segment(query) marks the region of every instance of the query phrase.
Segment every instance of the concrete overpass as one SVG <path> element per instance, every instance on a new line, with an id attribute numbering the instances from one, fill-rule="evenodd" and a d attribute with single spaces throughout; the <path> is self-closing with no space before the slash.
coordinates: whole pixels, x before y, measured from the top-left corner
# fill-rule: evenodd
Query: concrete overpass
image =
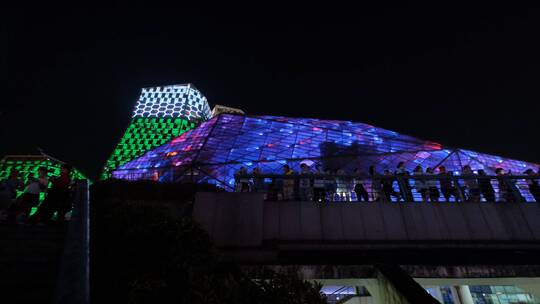
<path id="1" fill-rule="evenodd" d="M 431 303 L 429 298 L 422 298 L 422 292 L 418 287 L 453 285 L 454 303 L 474 303 L 466 285 L 515 285 L 540 298 L 540 207 L 535 203 L 349 203 L 332 203 L 265 201 L 260 193 L 198 193 L 192 215 L 209 233 L 226 258 L 239 262 L 246 268 L 256 271 L 261 264 L 283 271 L 296 271 L 307 279 L 320 281 L 326 284 L 360 286 L 366 287 L 376 303 Z M 350 299 L 351 303 L 360 299 Z"/>

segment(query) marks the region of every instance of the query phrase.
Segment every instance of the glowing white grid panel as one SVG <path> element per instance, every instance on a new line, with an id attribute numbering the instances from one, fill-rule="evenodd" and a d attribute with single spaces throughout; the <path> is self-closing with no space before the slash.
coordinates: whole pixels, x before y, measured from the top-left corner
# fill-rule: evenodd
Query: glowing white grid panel
<path id="1" fill-rule="evenodd" d="M 205 96 L 190 84 L 184 85 L 177 85 L 148 88 L 143 88 L 132 117 L 166 117 L 183 118 L 190 121 L 199 120 L 208 120 L 211 116 L 211 112 L 210 107 Z"/>

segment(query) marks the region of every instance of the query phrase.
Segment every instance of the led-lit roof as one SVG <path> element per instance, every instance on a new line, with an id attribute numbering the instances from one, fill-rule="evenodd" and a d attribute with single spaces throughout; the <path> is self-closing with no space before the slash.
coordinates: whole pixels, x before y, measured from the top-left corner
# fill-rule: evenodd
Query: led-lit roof
<path id="1" fill-rule="evenodd" d="M 346 121 L 294 118 L 271 116 L 250 116 L 227 114 L 221 114 L 165 144 L 122 166 L 113 173 L 113 177 L 128 179 L 158 179 L 164 181 L 175 181 L 192 172 L 197 175 L 198 180 L 210 182 L 229 188 L 234 184 L 234 174 L 242 165 L 249 170 L 258 167 L 266 174 L 281 174 L 283 165 L 288 164 L 296 171 L 301 163 L 320 164 L 325 168 L 334 169 L 340 168 L 350 173 L 355 168 L 366 174 L 370 165 L 375 165 L 378 170 L 389 169 L 393 170 L 400 161 L 405 162 L 406 167 L 411 171 L 417 165 L 434 167 L 443 164 L 450 170 L 461 170 L 463 165 L 468 164 L 474 169 L 484 169 L 491 174 L 497 166 L 515 172 L 520 172 L 529 167 L 537 170 L 539 165 L 461 149 L 449 148 L 434 142 L 422 140 L 366 124 Z"/>

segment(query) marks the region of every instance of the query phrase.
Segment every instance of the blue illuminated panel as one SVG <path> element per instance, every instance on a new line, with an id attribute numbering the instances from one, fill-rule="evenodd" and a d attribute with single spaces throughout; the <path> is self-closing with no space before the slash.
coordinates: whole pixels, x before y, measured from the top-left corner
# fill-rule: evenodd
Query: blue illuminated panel
<path id="1" fill-rule="evenodd" d="M 198 181 L 212 182 L 227 188 L 234 184 L 234 174 L 242 165 L 250 171 L 257 166 L 266 174 L 282 174 L 282 165 L 287 164 L 297 171 L 301 162 L 306 162 L 312 165 L 319 164 L 328 169 L 342 169 L 349 174 L 357 167 L 362 174 L 367 174 L 369 166 L 374 165 L 379 172 L 385 169 L 394 171 L 398 163 L 403 161 L 407 169 L 412 171 L 415 166 L 434 167 L 444 164 L 449 171 L 460 171 L 463 165 L 470 165 L 474 170 L 483 169 L 489 174 L 494 174 L 495 168 L 500 167 L 520 174 L 525 168 L 538 169 L 538 165 L 460 149 L 448 149 L 437 143 L 419 139 L 369 125 L 355 122 L 268 116 L 249 116 L 221 114 L 194 129 L 126 164 L 113 173 L 113 177 L 127 179 L 151 179 L 165 181 L 174 181 L 188 174 L 195 174 Z"/>

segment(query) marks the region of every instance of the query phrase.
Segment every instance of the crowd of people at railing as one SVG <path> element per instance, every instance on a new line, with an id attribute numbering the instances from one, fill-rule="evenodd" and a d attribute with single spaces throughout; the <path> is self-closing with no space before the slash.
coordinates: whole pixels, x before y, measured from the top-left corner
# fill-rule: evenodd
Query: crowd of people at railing
<path id="1" fill-rule="evenodd" d="M 70 197 L 73 184 L 71 177 L 71 167 L 68 165 L 61 165 L 60 176 L 49 180 L 48 175 L 47 167 L 40 167 L 37 172 L 37 176 L 29 176 L 24 184 L 17 170 L 12 170 L 7 180 L 0 181 L 0 222 L 13 223 L 24 225 L 30 224 L 43 225 L 63 222 L 66 217 L 66 213 L 71 210 L 72 205 Z M 40 203 L 40 196 L 44 195 L 44 200 Z M 38 208 L 35 213 L 30 212 L 35 208 Z"/>
<path id="2" fill-rule="evenodd" d="M 495 168 L 495 176 L 488 176 L 484 170 L 480 169 L 475 171 L 468 165 L 463 166 L 461 172 L 455 173 L 447 170 L 445 166 L 441 165 L 436 168 L 429 167 L 425 169 L 420 165 L 416 166 L 411 174 L 407 169 L 404 162 L 399 162 L 394 172 L 386 168 L 381 174 L 371 165 L 368 170 L 368 175 L 362 174 L 358 169 L 348 172 L 342 169 L 323 169 L 320 164 L 316 164 L 313 171 L 305 162 L 300 165 L 300 171 L 296 172 L 288 165 L 283 165 L 283 175 L 265 174 L 256 166 L 250 174 L 244 166 L 235 175 L 235 192 L 264 192 L 267 200 L 279 200 L 288 201 L 292 200 L 326 202 L 343 201 L 379 201 L 383 202 L 396 201 L 451 202 L 467 201 L 474 202 L 486 201 L 491 202 L 510 202 L 524 200 L 521 196 L 521 191 L 528 191 L 530 197 L 540 203 L 540 170 L 528 169 L 518 176 L 506 171 L 502 168 Z"/>

